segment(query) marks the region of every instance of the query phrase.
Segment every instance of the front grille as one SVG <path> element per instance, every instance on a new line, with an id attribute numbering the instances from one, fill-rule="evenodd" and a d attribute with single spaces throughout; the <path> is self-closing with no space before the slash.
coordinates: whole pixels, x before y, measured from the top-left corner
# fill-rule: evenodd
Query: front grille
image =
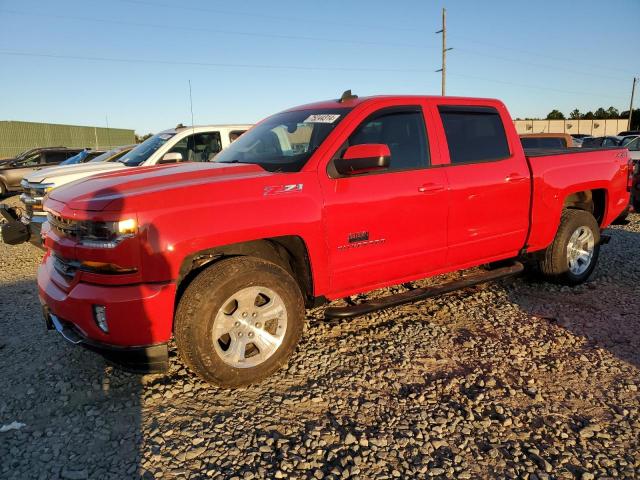
<path id="1" fill-rule="evenodd" d="M 73 279 L 79 267 L 79 262 L 67 260 L 59 256 L 54 254 L 53 257 L 54 263 L 54 267 L 57 272 L 68 279 Z"/>
<path id="2" fill-rule="evenodd" d="M 58 234 L 62 236 L 76 239 L 80 236 L 81 232 L 81 222 L 76 220 L 65 218 L 48 212 L 47 217 L 50 225 L 53 230 Z"/>

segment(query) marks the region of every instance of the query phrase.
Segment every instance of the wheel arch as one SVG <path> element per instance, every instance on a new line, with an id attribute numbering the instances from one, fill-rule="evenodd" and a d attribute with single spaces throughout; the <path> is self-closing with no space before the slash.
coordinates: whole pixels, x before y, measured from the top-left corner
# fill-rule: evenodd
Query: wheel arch
<path id="1" fill-rule="evenodd" d="M 311 261 L 306 243 L 300 236 L 290 235 L 253 240 L 215 247 L 194 252 L 183 259 L 180 266 L 177 284 L 176 307 L 185 290 L 193 280 L 200 272 L 223 259 L 236 256 L 244 256 L 257 258 L 277 264 L 289 272 L 296 281 L 300 288 L 307 306 L 313 306 L 315 303 L 313 279 Z"/>
<path id="2" fill-rule="evenodd" d="M 584 210 L 592 214 L 595 218 L 599 226 L 600 224 L 601 226 L 605 218 L 607 201 L 607 194 L 606 189 L 600 188 L 596 188 L 597 189 L 584 190 L 573 192 L 566 195 L 563 204 L 562 209 L 567 209 L 565 208 Z"/>

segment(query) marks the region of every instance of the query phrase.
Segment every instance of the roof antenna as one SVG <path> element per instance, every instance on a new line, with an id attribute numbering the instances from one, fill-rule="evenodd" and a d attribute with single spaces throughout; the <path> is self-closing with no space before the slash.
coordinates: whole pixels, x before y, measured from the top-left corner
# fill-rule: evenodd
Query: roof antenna
<path id="1" fill-rule="evenodd" d="M 353 94 L 352 95 L 351 89 L 344 91 L 341 97 L 338 101 L 340 103 L 344 103 L 350 100 L 354 100 L 358 98 L 358 96 Z"/>
<path id="2" fill-rule="evenodd" d="M 188 82 L 189 86 L 189 92 L 190 106 L 192 125 L 192 133 L 194 133 L 195 135 L 194 122 L 193 108 L 192 95 L 192 91 L 191 82 L 189 78 Z"/>

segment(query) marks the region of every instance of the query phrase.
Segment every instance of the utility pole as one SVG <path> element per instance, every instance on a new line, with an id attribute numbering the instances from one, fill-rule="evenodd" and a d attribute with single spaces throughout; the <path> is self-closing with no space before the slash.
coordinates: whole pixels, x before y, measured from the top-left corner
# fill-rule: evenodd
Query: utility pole
<path id="1" fill-rule="evenodd" d="M 631 96 L 630 102 L 629 113 L 629 122 L 627 130 L 631 130 L 632 128 L 632 121 L 633 105 L 634 97 L 636 82 L 639 79 L 635 77 L 634 76 L 633 80 Z"/>
<path id="2" fill-rule="evenodd" d="M 446 91 L 446 52 L 453 49 L 446 47 L 446 10 L 444 7 L 442 10 L 442 29 L 434 33 L 442 33 L 442 65 L 441 69 L 436 70 L 436 72 L 441 72 L 441 95 L 445 97 Z"/>

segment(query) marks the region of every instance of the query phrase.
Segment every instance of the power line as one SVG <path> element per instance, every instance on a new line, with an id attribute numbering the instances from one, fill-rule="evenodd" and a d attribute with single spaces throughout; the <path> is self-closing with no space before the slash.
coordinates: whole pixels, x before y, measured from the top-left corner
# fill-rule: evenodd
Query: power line
<path id="1" fill-rule="evenodd" d="M 189 31 L 198 31 L 216 34 L 269 38 L 288 40 L 302 40 L 306 41 L 340 43 L 360 45 L 371 45 L 422 49 L 426 48 L 435 49 L 439 47 L 428 45 L 422 45 L 407 43 L 395 43 L 310 36 L 283 34 L 276 34 L 214 29 L 202 27 L 189 27 L 177 25 L 124 21 L 123 20 L 38 13 L 32 13 L 21 11 L 0 9 L 0 13 L 37 17 L 52 18 L 85 22 L 92 22 L 140 27 L 157 28 L 166 31 L 167 29 Z M 464 48 L 455 48 L 464 54 L 478 56 L 555 71 L 560 70 L 570 74 L 603 78 L 623 82 L 620 78 L 592 72 L 577 71 L 571 68 L 555 65 L 536 63 L 521 59 L 490 54 L 475 50 Z M 499 47 L 544 57 L 545 55 L 524 50 L 520 50 L 501 46 Z M 150 3 L 139 0 L 119 0 L 123 1 L 130 1 L 134 3 Z M 474 42 L 489 45 L 492 45 L 485 42 Z M 556 57 L 545 57 L 552 60 Z M 435 33 L 442 33 L 441 30 Z M 562 59 L 565 63 L 567 59 Z M 603 68 L 598 65 L 598 69 Z"/>
<path id="2" fill-rule="evenodd" d="M 246 68 L 278 70 L 328 71 L 384 72 L 397 73 L 425 73 L 429 71 L 422 69 L 404 69 L 369 67 L 331 66 L 312 66 L 290 65 L 264 64 L 226 63 L 198 62 L 139 58 L 128 58 L 104 57 L 77 55 L 68 55 L 0 50 L 0 55 L 61 59 L 125 63 L 140 64 L 151 64 L 174 65 L 193 66 L 227 68 Z"/>
<path id="3" fill-rule="evenodd" d="M 497 44 L 478 40 L 475 38 L 455 33 L 453 36 L 457 38 L 467 39 L 467 41 L 471 42 L 475 45 L 484 45 L 495 49 L 508 50 L 528 55 L 531 55 L 543 58 L 547 60 L 557 61 L 566 65 L 568 61 L 572 64 L 585 66 L 600 70 L 602 69 L 611 70 L 615 70 L 627 73 L 636 73 L 636 72 L 618 67 L 580 61 L 580 59 L 564 57 L 559 57 L 550 55 L 533 50 L 516 48 L 508 46 L 504 44 Z M 484 54 L 483 55 L 488 56 L 488 54 Z"/>
<path id="4" fill-rule="evenodd" d="M 342 43 L 360 45 L 368 45 L 419 48 L 425 48 L 425 46 L 414 44 L 386 42 L 379 42 L 363 40 L 358 40 L 285 34 L 277 34 L 253 32 L 219 29 L 215 29 L 203 27 L 184 26 L 172 24 L 164 24 L 136 22 L 112 19 L 51 14 L 35 13 L 14 10 L 0 9 L 0 13 L 33 17 L 55 18 L 57 19 L 78 21 L 83 22 L 92 22 L 140 27 L 158 28 L 166 31 L 167 29 L 189 31 L 197 31 L 217 34 L 292 40 L 300 40 L 320 42 Z M 426 48 L 437 48 L 434 46 L 426 46 Z"/>
<path id="5" fill-rule="evenodd" d="M 456 48 L 456 52 L 461 52 L 468 55 L 476 55 L 495 59 L 529 66 L 537 68 L 548 69 L 556 71 L 564 71 L 573 74 L 604 78 L 620 82 L 625 81 L 619 77 L 609 76 L 591 72 L 578 71 L 572 68 L 530 62 L 525 60 L 517 59 L 475 51 L 464 48 Z"/>
<path id="6" fill-rule="evenodd" d="M 619 100 L 624 97 L 602 94 L 597 94 L 593 93 L 569 90 L 554 88 L 556 87 L 540 86 L 519 83 L 476 76 L 456 73 L 450 73 L 450 75 L 477 80 L 480 80 L 488 82 L 508 85 L 517 86 L 523 88 L 535 89 L 549 91 L 553 91 L 561 93 L 585 96 L 594 96 L 612 98 Z"/>
<path id="7" fill-rule="evenodd" d="M 213 13 L 225 15 L 251 17 L 290 22 L 297 22 L 305 24 L 309 24 L 312 20 L 308 18 L 271 15 L 245 11 L 204 8 L 204 7 L 185 6 L 184 1 L 170 4 L 166 3 L 159 3 L 142 0 L 116 0 L 122 3 L 136 4 L 139 5 L 181 10 L 188 10 Z M 322 19 L 319 23 L 326 25 L 334 25 L 352 28 L 360 28 L 373 29 L 385 31 L 393 30 L 400 31 L 415 31 L 420 32 L 424 30 L 419 27 L 406 27 L 390 26 L 387 24 L 374 25 L 351 22 L 341 22 L 333 20 Z M 313 20 L 315 24 L 318 20 Z"/>
<path id="8" fill-rule="evenodd" d="M 95 56 L 73 55 L 54 54 L 34 52 L 24 52 L 0 50 L 0 55 L 22 57 L 43 58 L 73 60 L 107 62 L 137 64 L 179 65 L 186 66 L 251 69 L 280 70 L 319 71 L 342 71 L 365 72 L 412 73 L 428 73 L 433 71 L 424 69 L 403 69 L 372 67 L 323 66 L 283 65 L 273 64 L 221 63 L 184 61 L 156 59 L 134 58 L 100 57 Z M 587 96 L 598 97 L 621 98 L 609 95 L 560 89 L 552 87 L 523 84 L 488 78 L 455 73 L 451 75 L 485 81 L 491 83 L 506 84 L 524 88 L 535 89 Z"/>

